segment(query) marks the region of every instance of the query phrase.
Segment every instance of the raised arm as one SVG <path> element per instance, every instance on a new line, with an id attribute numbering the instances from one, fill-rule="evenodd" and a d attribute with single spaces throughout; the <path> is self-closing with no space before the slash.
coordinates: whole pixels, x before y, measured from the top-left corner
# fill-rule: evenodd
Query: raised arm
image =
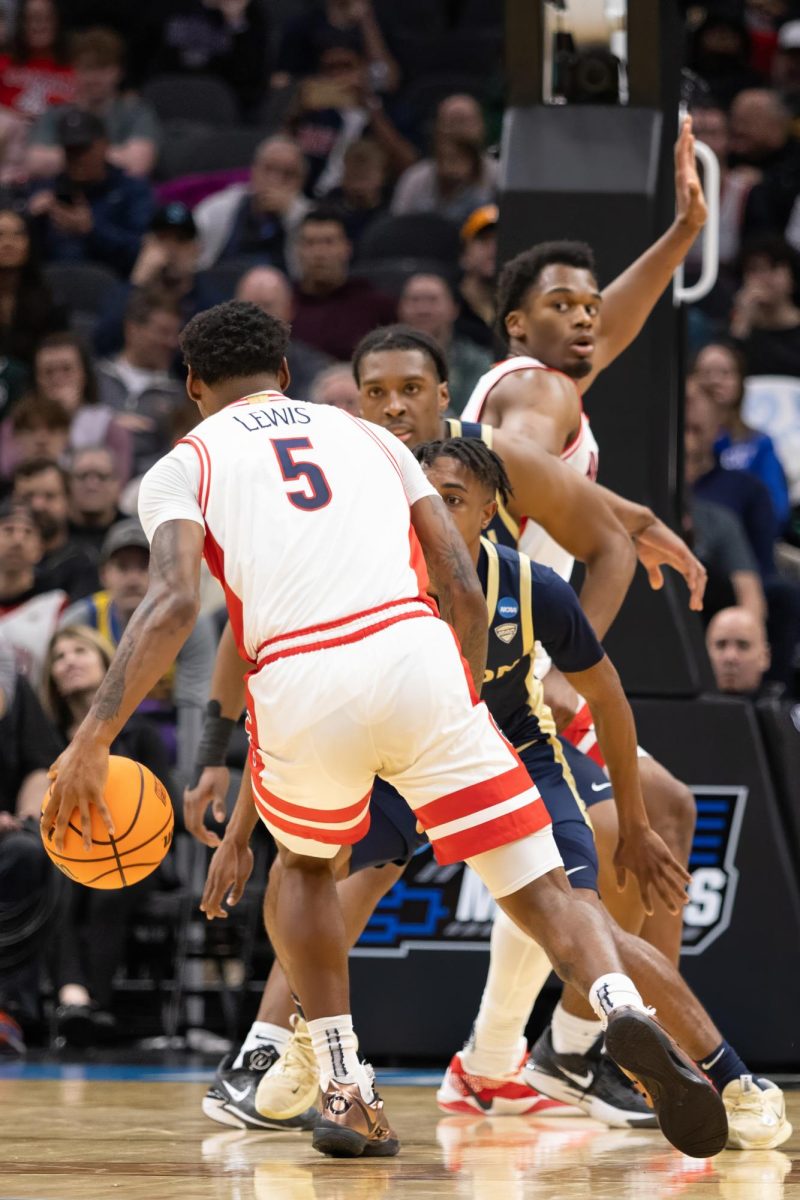
<path id="1" fill-rule="evenodd" d="M 191 520 L 169 520 L 158 526 L 152 540 L 148 591 L 126 627 L 111 664 L 88 713 L 67 749 L 50 770 L 54 781 L 51 798 L 41 820 L 45 836 L 54 828 L 55 845 L 60 850 L 72 810 L 78 807 L 85 846 L 91 845 L 89 804 L 96 804 L 111 832 L 114 827 L 102 797 L 107 776 L 109 747 L 133 712 L 174 661 L 194 625 L 199 609 L 199 576 L 204 537 L 203 527 Z"/>
<path id="2" fill-rule="evenodd" d="M 471 673 L 476 695 L 480 695 L 486 663 L 488 635 L 488 618 L 485 598 L 466 545 L 453 523 L 441 498 L 437 495 L 426 495 L 411 506 L 412 524 L 421 545 L 438 599 L 442 616 L 454 628 Z"/>
<path id="3" fill-rule="evenodd" d="M 676 216 L 670 228 L 603 291 L 602 324 L 593 373 L 581 381 L 581 389 L 585 391 L 597 374 L 617 358 L 635 339 L 704 225 L 707 217 L 706 202 L 697 172 L 691 117 L 684 120 L 675 148 L 675 176 Z"/>
<path id="4" fill-rule="evenodd" d="M 503 459 L 514 484 L 514 494 L 510 507 L 515 517 L 525 516 L 539 524 L 566 550 L 585 565 L 586 571 L 580 597 L 583 610 L 599 638 L 603 638 L 622 605 L 635 569 L 636 557 L 631 539 L 614 515 L 597 486 L 527 439 L 516 438 L 511 440 L 500 431 L 494 437 L 494 447 Z"/>

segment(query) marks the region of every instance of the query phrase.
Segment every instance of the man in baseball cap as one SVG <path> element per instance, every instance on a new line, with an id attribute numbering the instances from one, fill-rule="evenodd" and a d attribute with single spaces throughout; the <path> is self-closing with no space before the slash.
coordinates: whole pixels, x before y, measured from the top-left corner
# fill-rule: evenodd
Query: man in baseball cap
<path id="1" fill-rule="evenodd" d="M 474 210 L 461 227 L 462 254 L 460 262 L 462 273 L 460 288 L 460 312 L 456 327 L 458 334 L 494 352 L 495 280 L 496 272 L 498 209 L 497 204 L 486 204 Z"/>

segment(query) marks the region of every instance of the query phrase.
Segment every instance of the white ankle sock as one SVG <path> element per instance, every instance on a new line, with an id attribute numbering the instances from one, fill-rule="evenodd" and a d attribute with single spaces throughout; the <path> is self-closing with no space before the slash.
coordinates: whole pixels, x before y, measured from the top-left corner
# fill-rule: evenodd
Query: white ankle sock
<path id="1" fill-rule="evenodd" d="M 552 1015 L 551 1029 L 553 1048 L 558 1054 L 586 1054 L 602 1033 L 602 1027 L 597 1020 L 577 1017 L 566 1012 L 560 999 Z"/>
<path id="2" fill-rule="evenodd" d="M 268 1045 L 273 1045 L 278 1050 L 279 1054 L 283 1053 L 291 1037 L 291 1031 L 287 1029 L 268 1022 L 255 1021 L 252 1025 L 233 1064 L 234 1069 L 244 1066 L 244 1056 L 252 1050 L 262 1048 Z"/>
<path id="3" fill-rule="evenodd" d="M 353 1029 L 352 1018 L 349 1013 L 306 1021 L 320 1072 L 320 1086 L 323 1093 L 331 1080 L 342 1083 L 357 1083 L 365 1101 L 370 1102 L 374 1095 L 371 1078 L 365 1066 L 358 1058 L 358 1041 Z"/>
<path id="4" fill-rule="evenodd" d="M 605 1030 L 608 1015 L 616 1008 L 627 1006 L 646 1012 L 646 1007 L 633 981 L 622 973 L 609 973 L 598 978 L 592 985 L 589 991 L 589 1000 Z"/>
<path id="5" fill-rule="evenodd" d="M 497 910 L 491 936 L 489 971 L 472 1037 L 461 1056 L 465 1068 L 472 1074 L 493 1078 L 501 1078 L 516 1071 L 525 1049 L 524 1030 L 535 1000 L 552 970 L 549 960 L 541 947 L 519 929 L 503 911 Z"/>

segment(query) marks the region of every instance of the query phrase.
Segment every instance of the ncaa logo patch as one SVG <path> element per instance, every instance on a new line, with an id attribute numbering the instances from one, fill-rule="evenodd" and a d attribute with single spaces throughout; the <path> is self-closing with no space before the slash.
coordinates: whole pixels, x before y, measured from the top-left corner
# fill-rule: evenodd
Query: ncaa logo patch
<path id="1" fill-rule="evenodd" d="M 688 890 L 689 901 L 684 910 L 681 953 L 685 955 L 700 955 L 727 930 L 730 924 L 739 876 L 735 863 L 748 794 L 747 787 L 717 786 L 693 787 L 697 808 L 697 822 L 689 863 L 692 878 Z"/>
<path id="2" fill-rule="evenodd" d="M 494 627 L 494 631 L 496 635 L 503 643 L 508 644 L 512 641 L 517 632 L 519 627 L 517 623 L 512 622 L 502 624 Z"/>
<path id="3" fill-rule="evenodd" d="M 519 603 L 512 597 L 502 597 L 498 602 L 496 608 L 497 614 L 507 621 L 512 620 L 518 616 L 519 612 Z"/>

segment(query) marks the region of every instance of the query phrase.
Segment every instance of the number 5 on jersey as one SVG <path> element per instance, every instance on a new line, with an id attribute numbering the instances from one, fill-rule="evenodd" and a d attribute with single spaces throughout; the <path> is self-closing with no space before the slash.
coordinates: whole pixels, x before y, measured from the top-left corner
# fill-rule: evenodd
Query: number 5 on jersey
<path id="1" fill-rule="evenodd" d="M 295 460 L 294 455 L 296 451 L 313 449 L 311 441 L 307 437 L 272 440 L 272 445 L 276 454 L 283 479 L 288 482 L 304 479 L 304 487 L 287 491 L 287 498 L 295 507 L 304 511 L 310 511 L 323 508 L 330 502 L 332 495 L 329 485 L 321 468 L 314 463 L 307 460 Z"/>

